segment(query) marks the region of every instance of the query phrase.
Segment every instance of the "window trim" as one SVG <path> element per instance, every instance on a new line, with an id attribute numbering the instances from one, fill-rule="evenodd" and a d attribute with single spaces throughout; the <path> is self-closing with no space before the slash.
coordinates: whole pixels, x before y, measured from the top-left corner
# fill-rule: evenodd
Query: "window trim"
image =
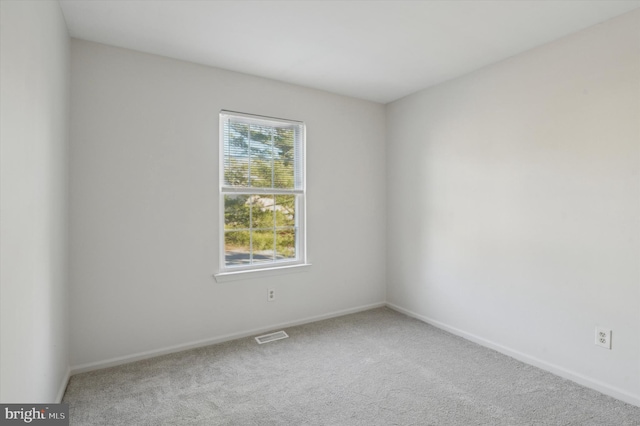
<path id="1" fill-rule="evenodd" d="M 310 265 L 307 261 L 306 226 L 306 127 L 305 122 L 226 110 L 221 110 L 219 114 L 219 183 L 218 187 L 219 219 L 218 223 L 219 237 L 219 262 L 218 273 L 214 275 L 217 282 L 233 281 L 241 279 L 295 272 L 308 269 Z M 299 144 L 301 151 L 300 159 L 301 165 L 301 188 L 286 190 L 275 188 L 236 188 L 225 186 L 224 170 L 224 116 L 231 116 L 235 118 L 245 118 L 251 123 L 258 119 L 266 124 L 299 126 L 301 134 Z M 271 263 L 261 263 L 252 265 L 231 267 L 226 267 L 225 236 L 225 196 L 233 193 L 268 194 L 277 194 L 296 195 L 296 226 L 297 230 L 296 245 L 296 259 L 289 261 L 285 260 Z"/>
<path id="2" fill-rule="evenodd" d="M 303 264 L 287 265 L 280 265 L 264 269 L 257 269 L 226 272 L 221 272 L 213 275 L 218 283 L 242 280 L 246 279 L 261 278 L 308 271 L 312 265 L 308 262 Z"/>

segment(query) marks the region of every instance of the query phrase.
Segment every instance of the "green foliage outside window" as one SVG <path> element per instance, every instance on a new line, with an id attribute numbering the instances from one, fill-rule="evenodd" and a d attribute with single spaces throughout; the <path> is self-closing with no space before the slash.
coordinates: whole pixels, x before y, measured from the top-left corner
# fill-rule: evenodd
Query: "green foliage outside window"
<path id="1" fill-rule="evenodd" d="M 276 250 L 276 254 L 282 257 L 295 257 L 295 195 L 225 195 L 225 248 L 230 251 L 241 251 L 246 250 L 250 247 L 255 251 L 263 251 Z"/>

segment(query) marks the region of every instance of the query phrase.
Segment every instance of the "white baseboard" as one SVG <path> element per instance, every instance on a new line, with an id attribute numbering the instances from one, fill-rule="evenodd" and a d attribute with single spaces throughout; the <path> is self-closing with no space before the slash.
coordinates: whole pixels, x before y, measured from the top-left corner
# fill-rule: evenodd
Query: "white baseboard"
<path id="1" fill-rule="evenodd" d="M 67 367 L 65 374 L 59 388 L 56 398 L 55 402 L 57 403 L 61 403 L 69 381 L 71 375 L 71 371 L 70 367 Z"/>
<path id="2" fill-rule="evenodd" d="M 109 359 L 101 361 L 78 365 L 71 368 L 71 375 L 115 366 L 177 352 L 224 342 L 255 335 L 270 331 L 279 328 L 291 327 L 304 324 L 341 316 L 376 308 L 386 306 L 385 302 L 370 304 L 357 307 L 328 313 L 283 323 L 274 324 L 262 327 L 244 331 L 210 338 L 182 344 L 124 356 Z"/>
<path id="3" fill-rule="evenodd" d="M 599 381 L 559 366 L 531 356 L 496 343 L 473 334 L 421 315 L 391 303 L 387 303 L 386 306 L 394 310 L 419 320 L 483 346 L 494 350 L 523 362 L 577 383 L 581 385 L 598 391 L 602 393 L 630 404 L 640 407 L 640 395 L 635 395 L 618 388 Z"/>

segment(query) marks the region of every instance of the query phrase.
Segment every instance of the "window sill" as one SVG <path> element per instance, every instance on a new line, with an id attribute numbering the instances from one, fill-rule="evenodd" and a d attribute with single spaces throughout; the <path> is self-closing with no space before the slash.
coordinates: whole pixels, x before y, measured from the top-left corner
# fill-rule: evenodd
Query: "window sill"
<path id="1" fill-rule="evenodd" d="M 274 276 L 307 271 L 311 268 L 311 264 L 306 264 L 290 265 L 286 266 L 265 268 L 266 269 L 259 269 L 236 271 L 230 271 L 214 274 L 217 283 L 265 277 Z"/>

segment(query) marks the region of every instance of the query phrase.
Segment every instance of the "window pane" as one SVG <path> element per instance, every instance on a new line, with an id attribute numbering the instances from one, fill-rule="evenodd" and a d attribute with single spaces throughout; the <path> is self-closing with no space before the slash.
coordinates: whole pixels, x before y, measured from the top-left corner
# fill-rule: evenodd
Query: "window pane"
<path id="1" fill-rule="evenodd" d="M 250 187 L 272 188 L 273 170 L 273 128 L 264 126 L 254 125 L 250 126 L 251 134 L 250 148 L 251 158 L 250 165 L 251 169 L 250 178 Z"/>
<path id="2" fill-rule="evenodd" d="M 276 227 L 291 227 L 295 226 L 295 219 L 296 195 L 276 195 L 275 198 L 276 202 L 275 211 Z"/>
<path id="3" fill-rule="evenodd" d="M 250 231 L 229 231 L 225 233 L 225 264 L 228 266 L 238 266 L 250 264 Z"/>
<path id="4" fill-rule="evenodd" d="M 250 210 L 249 195 L 224 195 L 225 226 L 225 230 L 232 229 L 250 229 Z"/>
<path id="5" fill-rule="evenodd" d="M 274 231 L 272 230 L 266 231 L 262 230 L 252 232 L 253 263 L 274 262 Z"/>
<path id="6" fill-rule="evenodd" d="M 250 199 L 252 207 L 252 221 L 254 229 L 272 229 L 274 225 L 274 195 L 268 194 L 270 195 L 261 194 L 263 195 L 252 195 Z"/>
<path id="7" fill-rule="evenodd" d="M 226 120 L 224 130 L 224 172 L 225 184 L 228 185 L 244 187 L 248 186 L 249 179 L 249 125 L 228 120 Z"/>
<path id="8" fill-rule="evenodd" d="M 295 133 L 293 129 L 289 128 L 275 128 L 274 143 L 274 188 L 282 188 L 291 189 L 295 188 L 294 173 L 294 145 Z"/>
<path id="9" fill-rule="evenodd" d="M 296 258 L 295 241 L 296 243 L 296 233 L 295 228 L 288 228 L 290 229 L 278 230 L 276 234 L 276 255 L 277 259 L 281 260 L 288 259 L 292 259 Z"/>

